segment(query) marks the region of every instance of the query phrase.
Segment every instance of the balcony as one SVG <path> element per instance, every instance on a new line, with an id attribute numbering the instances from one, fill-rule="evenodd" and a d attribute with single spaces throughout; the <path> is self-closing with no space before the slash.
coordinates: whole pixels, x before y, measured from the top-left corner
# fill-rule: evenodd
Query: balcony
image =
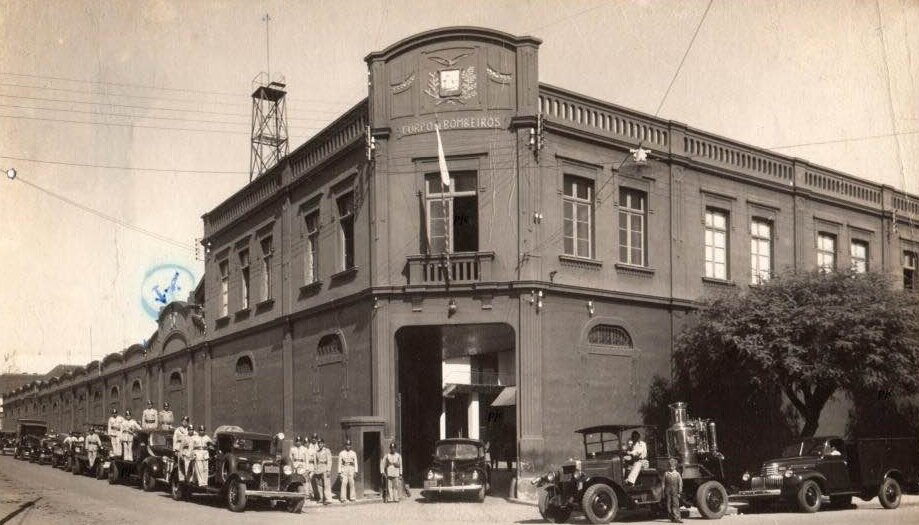
<path id="1" fill-rule="evenodd" d="M 495 256 L 494 252 L 460 252 L 460 253 L 429 255 L 412 255 L 407 257 L 409 269 L 409 285 L 414 286 L 476 283 L 489 281 L 492 277 L 492 267 Z"/>

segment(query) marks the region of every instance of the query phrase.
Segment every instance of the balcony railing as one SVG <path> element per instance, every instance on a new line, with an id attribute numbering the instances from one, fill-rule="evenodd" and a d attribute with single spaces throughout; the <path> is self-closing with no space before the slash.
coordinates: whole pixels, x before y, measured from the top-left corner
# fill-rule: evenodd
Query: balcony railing
<path id="1" fill-rule="evenodd" d="M 409 274 L 409 285 L 425 285 L 464 284 L 489 281 L 491 277 L 492 264 L 494 259 L 494 252 L 461 252 L 461 253 L 426 255 L 414 255 L 408 256 Z"/>

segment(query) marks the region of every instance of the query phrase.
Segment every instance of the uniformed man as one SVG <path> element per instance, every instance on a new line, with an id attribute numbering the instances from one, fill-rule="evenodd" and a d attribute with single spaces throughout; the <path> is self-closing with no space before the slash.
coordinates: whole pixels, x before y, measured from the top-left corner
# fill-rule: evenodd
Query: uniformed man
<path id="1" fill-rule="evenodd" d="M 355 495 L 355 485 L 354 478 L 358 471 L 357 456 L 351 447 L 352 443 L 350 439 L 346 439 L 345 444 L 345 448 L 339 453 L 339 473 L 341 477 L 340 494 L 340 500 L 343 504 L 346 500 L 352 502 L 356 500 Z M 350 495 L 348 490 L 350 487 Z"/>
<path id="2" fill-rule="evenodd" d="M 208 470 L 209 452 L 208 445 L 213 443 L 210 437 L 205 434 L 205 425 L 199 425 L 196 434 L 189 439 L 192 448 L 194 452 L 194 474 L 193 479 L 197 482 L 198 486 L 206 486 L 208 482 Z"/>
<path id="3" fill-rule="evenodd" d="M 122 455 L 125 461 L 133 461 L 133 449 L 135 432 L 141 430 L 141 427 L 136 420 L 133 419 L 132 414 L 130 410 L 125 410 L 125 414 L 121 428 L 121 435 Z"/>
<path id="4" fill-rule="evenodd" d="M 302 475 L 307 481 L 306 485 L 307 491 L 307 498 L 312 498 L 311 475 L 309 463 L 310 459 L 310 452 L 307 446 L 305 446 L 303 437 L 298 435 L 295 439 L 295 443 L 290 452 L 291 462 L 295 473 Z"/>
<path id="5" fill-rule="evenodd" d="M 318 438 L 317 443 L 318 449 L 316 453 L 316 469 L 314 475 L 317 485 L 321 491 L 321 499 L 323 504 L 328 504 L 332 502 L 331 482 L 330 478 L 332 461 L 332 456 L 330 450 L 326 447 L 322 438 Z"/>
<path id="6" fill-rule="evenodd" d="M 119 457 L 122 455 L 121 438 L 121 428 L 124 421 L 123 417 L 119 415 L 116 408 L 112 408 L 111 416 L 108 421 L 108 425 L 107 432 L 111 441 L 112 450 L 111 455 L 114 457 Z"/>
<path id="7" fill-rule="evenodd" d="M 188 430 L 189 420 L 188 416 L 184 416 L 181 421 L 181 425 L 174 430 L 173 437 L 173 449 L 175 453 L 179 481 L 185 481 L 185 476 L 187 465 L 185 450 L 186 442 L 189 438 L 189 432 Z"/>
<path id="8" fill-rule="evenodd" d="M 145 430 L 156 430 L 158 427 L 158 413 L 154 407 L 152 400 L 147 400 L 147 408 L 142 413 L 142 418 L 141 427 Z"/>
<path id="9" fill-rule="evenodd" d="M 310 442 L 308 446 L 313 452 L 317 452 L 319 448 L 317 443 L 319 438 L 317 433 L 313 433 L 310 439 Z"/>
<path id="10" fill-rule="evenodd" d="M 311 443 L 305 446 L 306 452 L 306 464 L 307 472 L 305 476 L 310 487 L 309 491 L 312 499 L 316 501 L 321 501 L 321 489 L 315 476 L 317 469 L 317 464 L 318 454 L 317 450 L 318 444 L 315 446 Z M 315 433 L 313 438 L 318 439 L 318 437 Z"/>
<path id="11" fill-rule="evenodd" d="M 401 485 L 402 475 L 402 457 L 396 450 L 396 446 L 395 442 L 390 442 L 390 452 L 383 458 L 383 471 L 386 478 L 386 484 L 388 500 L 383 501 L 400 502 L 400 494 L 403 489 Z"/>
<path id="12" fill-rule="evenodd" d="M 163 430 L 173 430 L 174 426 L 174 415 L 170 408 L 169 402 L 164 402 L 162 410 L 158 414 L 158 418 L 159 428 Z"/>
<path id="13" fill-rule="evenodd" d="M 93 426 L 85 440 L 85 445 L 87 453 L 87 468 L 91 469 L 94 467 L 98 453 L 102 445 L 101 440 L 97 433 L 97 429 Z"/>

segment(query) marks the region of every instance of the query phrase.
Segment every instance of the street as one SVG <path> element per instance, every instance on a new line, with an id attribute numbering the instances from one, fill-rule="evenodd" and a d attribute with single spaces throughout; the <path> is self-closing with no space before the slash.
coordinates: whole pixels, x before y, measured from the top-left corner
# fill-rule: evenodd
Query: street
<path id="1" fill-rule="evenodd" d="M 306 508 L 300 516 L 265 508 L 255 508 L 241 514 L 230 513 L 217 498 L 200 497 L 186 502 L 173 502 L 165 490 L 147 493 L 134 486 L 114 485 L 44 466 L 19 461 L 4 455 L 0 460 L 0 525 L 47 524 L 99 525 L 131 523 L 219 523 L 226 525 L 237 523 L 297 523 L 305 520 L 324 523 L 368 523 L 387 524 L 410 523 L 489 524 L 542 523 L 535 506 L 521 504 L 490 497 L 482 504 L 464 501 L 428 503 L 415 495 L 399 504 L 374 503 Z M 730 515 L 724 518 L 726 522 L 746 525 L 799 524 L 919 524 L 919 496 L 904 496 L 902 507 L 893 511 L 882 510 L 876 499 L 867 503 L 856 500 L 858 508 L 821 512 L 815 515 L 806 515 L 784 511 L 750 515 Z M 644 514 L 634 514 L 622 517 L 625 522 L 656 522 Z M 586 523 L 582 517 L 575 517 L 571 523 Z M 700 521 L 695 513 L 687 522 Z"/>

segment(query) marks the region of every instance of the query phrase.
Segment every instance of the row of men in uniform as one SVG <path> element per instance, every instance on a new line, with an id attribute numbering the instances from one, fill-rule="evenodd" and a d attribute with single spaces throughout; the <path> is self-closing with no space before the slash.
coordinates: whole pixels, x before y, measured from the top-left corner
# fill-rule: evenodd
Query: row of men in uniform
<path id="1" fill-rule="evenodd" d="M 121 457 L 127 461 L 133 461 L 133 443 L 135 433 L 140 430 L 172 430 L 174 422 L 173 412 L 169 408 L 169 402 L 164 403 L 162 410 L 158 411 L 154 408 L 152 401 L 147 401 L 147 408 L 143 411 L 140 423 L 134 419 L 130 409 L 126 409 L 123 415 L 119 414 L 117 409 L 113 408 L 107 424 L 107 433 L 111 440 L 112 446 L 112 456 Z"/>
<path id="2" fill-rule="evenodd" d="M 290 451 L 290 459 L 295 472 L 302 475 L 310 482 L 307 488 L 308 497 L 327 505 L 333 501 L 331 471 L 332 473 L 332 455 L 330 450 L 325 444 L 323 439 L 314 433 L 308 441 L 301 436 L 297 436 Z M 344 449 L 339 454 L 340 502 L 355 501 L 356 495 L 355 476 L 358 472 L 358 464 L 356 452 L 352 450 L 352 443 L 350 439 L 346 439 Z"/>
<path id="3" fill-rule="evenodd" d="M 173 436 L 173 448 L 178 466 L 178 473 L 179 481 L 193 483 L 203 487 L 208 484 L 208 475 L 209 447 L 213 445 L 213 441 L 206 433 L 205 425 L 199 425 L 197 430 L 190 424 L 189 416 L 184 416 L 179 426 L 174 429 Z"/>

